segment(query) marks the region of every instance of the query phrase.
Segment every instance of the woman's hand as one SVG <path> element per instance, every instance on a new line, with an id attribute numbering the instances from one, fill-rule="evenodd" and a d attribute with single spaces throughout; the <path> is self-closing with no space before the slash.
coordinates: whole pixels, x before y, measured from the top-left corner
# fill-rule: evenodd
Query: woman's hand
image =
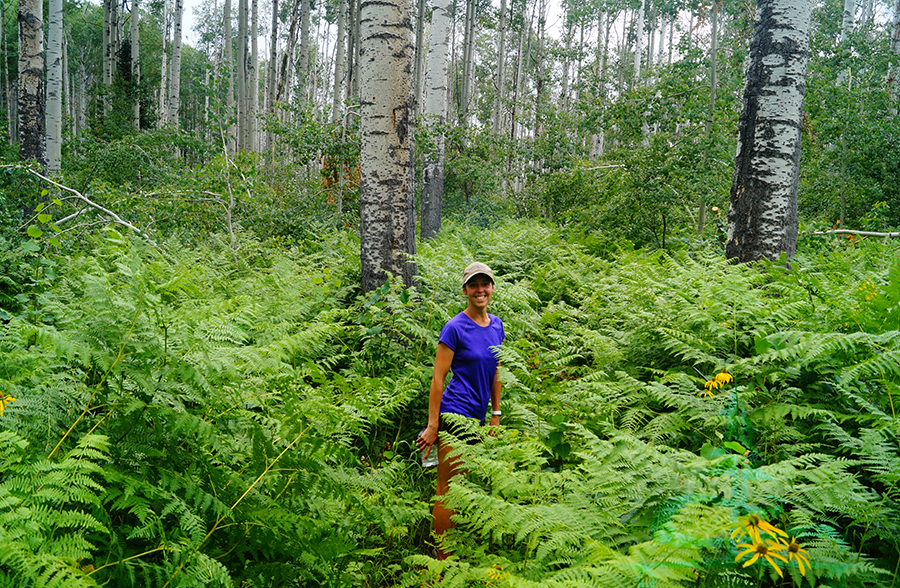
<path id="1" fill-rule="evenodd" d="M 432 446 L 437 442 L 438 436 L 437 426 L 433 427 L 429 425 L 415 441 L 418 451 L 425 451 L 425 457 L 427 457 L 432 449 Z"/>
<path id="2" fill-rule="evenodd" d="M 496 436 L 497 432 L 495 428 L 499 426 L 499 415 L 492 415 L 490 419 L 489 426 L 490 428 L 488 433 L 492 436 Z"/>

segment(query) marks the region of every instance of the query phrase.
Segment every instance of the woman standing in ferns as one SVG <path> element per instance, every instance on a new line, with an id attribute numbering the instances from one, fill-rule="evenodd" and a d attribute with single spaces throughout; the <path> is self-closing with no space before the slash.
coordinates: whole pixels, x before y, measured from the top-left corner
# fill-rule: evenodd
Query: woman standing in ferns
<path id="1" fill-rule="evenodd" d="M 491 269 L 483 263 L 475 262 L 465 268 L 461 287 L 468 301 L 466 309 L 449 320 L 441 330 L 430 389 L 428 426 L 416 441 L 419 450 L 429 452 L 437 442 L 438 455 L 436 500 L 433 512 L 433 524 L 435 533 L 439 538 L 455 525 L 451 519 L 453 511 L 445 507 L 441 498 L 447 492 L 450 479 L 461 471 L 456 459 L 448 459 L 451 448 L 438 432 L 446 431 L 458 438 L 466 436 L 466 429 L 447 422 L 443 415 L 455 414 L 484 424 L 489 406 L 491 410 L 490 426 L 499 426 L 501 385 L 498 374 L 498 350 L 505 336 L 502 321 L 486 311 L 495 287 Z M 438 543 L 437 559 L 445 559 L 446 555 Z M 444 383 L 450 370 L 453 374 L 445 389 Z M 475 440 L 469 437 L 469 444 Z"/>

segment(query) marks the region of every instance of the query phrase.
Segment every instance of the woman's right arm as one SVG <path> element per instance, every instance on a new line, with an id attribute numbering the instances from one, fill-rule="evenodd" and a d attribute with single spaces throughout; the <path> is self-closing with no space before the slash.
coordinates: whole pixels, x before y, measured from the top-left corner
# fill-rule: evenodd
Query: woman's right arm
<path id="1" fill-rule="evenodd" d="M 454 353 L 445 343 L 439 343 L 437 350 L 429 395 L 429 414 L 427 428 L 416 441 L 419 450 L 429 448 L 437 441 L 441 402 L 446 378 L 449 373 Z"/>

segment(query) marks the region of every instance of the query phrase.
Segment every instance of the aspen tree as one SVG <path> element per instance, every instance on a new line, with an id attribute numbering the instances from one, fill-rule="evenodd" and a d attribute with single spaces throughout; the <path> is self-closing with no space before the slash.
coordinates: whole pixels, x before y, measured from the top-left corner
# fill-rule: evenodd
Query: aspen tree
<path id="1" fill-rule="evenodd" d="M 382 285 L 389 274 L 401 277 L 405 284 L 412 285 L 416 267 L 410 257 L 415 254 L 415 226 L 412 135 L 414 110 L 412 69 L 414 56 L 412 20 L 412 0 L 362 0 L 360 8 L 360 83 L 361 129 L 360 182 L 361 274 L 363 291 L 370 291 Z"/>
<path id="2" fill-rule="evenodd" d="M 809 40 L 811 9 L 811 0 L 757 0 L 752 39 L 745 79 L 736 162 L 731 191 L 726 248 L 726 257 L 744 262 L 764 259 L 775 260 L 783 253 L 790 257 L 795 253 L 798 228 L 797 201 L 801 139 L 802 108 L 809 53 Z"/>
<path id="3" fill-rule="evenodd" d="M 18 106 L 19 152 L 21 161 L 36 161 L 43 169 L 46 165 L 45 98 L 44 74 L 43 17 L 43 4 L 41 0 L 19 0 L 17 16 L 19 28 L 18 85 Z"/>
<path id="4" fill-rule="evenodd" d="M 47 52 L 46 123 L 47 141 L 47 175 L 55 175 L 59 172 L 62 140 L 62 74 L 63 0 L 50 0 L 48 6 L 49 18 Z"/>
<path id="5" fill-rule="evenodd" d="M 175 0 L 173 16 L 173 31 L 171 65 L 169 72 L 169 87 L 167 104 L 168 108 L 167 124 L 171 124 L 177 129 L 179 125 L 180 93 L 181 56 L 182 50 L 182 24 L 184 4 L 184 0 Z"/>
<path id="6" fill-rule="evenodd" d="M 443 133 L 443 126 L 446 121 L 447 103 L 449 99 L 449 47 L 453 16 L 453 0 L 434 0 L 425 78 L 425 102 L 423 110 L 426 123 L 434 137 L 434 151 L 424 153 L 424 184 L 422 192 L 422 217 L 420 229 L 420 235 L 423 240 L 432 238 L 440 231 L 442 223 L 442 198 L 444 179 L 444 157 L 445 139 Z"/>

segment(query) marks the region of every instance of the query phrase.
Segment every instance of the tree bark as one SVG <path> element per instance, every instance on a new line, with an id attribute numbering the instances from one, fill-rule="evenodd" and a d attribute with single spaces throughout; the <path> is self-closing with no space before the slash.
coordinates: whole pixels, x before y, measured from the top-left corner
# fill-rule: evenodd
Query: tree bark
<path id="1" fill-rule="evenodd" d="M 35 160 L 43 169 L 47 162 L 46 155 L 44 65 L 43 26 L 43 4 L 41 0 L 19 0 L 17 17 L 19 29 L 18 86 L 18 121 L 20 147 L 19 152 L 21 161 Z"/>
<path id="2" fill-rule="evenodd" d="M 50 0 L 48 5 L 49 15 L 47 58 L 46 118 L 47 132 L 47 174 L 51 176 L 58 174 L 60 167 L 61 145 L 62 137 L 62 59 L 63 13 L 63 0 Z"/>
<path id="3" fill-rule="evenodd" d="M 139 0 L 132 0 L 132 4 L 130 25 L 131 65 L 132 81 L 135 88 L 139 88 L 141 75 L 140 62 L 139 19 Z M 133 111 L 133 123 L 136 130 L 140 130 L 140 103 L 139 92 L 135 92 Z"/>
<path id="4" fill-rule="evenodd" d="M 347 0 L 341 0 L 339 4 L 338 27 L 336 43 L 336 52 L 334 68 L 334 74 L 333 97 L 331 121 L 340 121 L 342 117 L 341 111 L 343 106 L 344 98 L 343 87 L 345 52 L 346 17 L 347 9 Z"/>
<path id="5" fill-rule="evenodd" d="M 248 148 L 249 139 L 248 116 L 248 46 L 247 42 L 248 32 L 248 9 L 247 0 L 238 0 L 238 37 L 236 66 L 237 64 L 237 96 L 238 132 L 237 151 L 243 151 Z"/>
<path id="6" fill-rule="evenodd" d="M 448 61 L 450 36 L 453 16 L 453 0 L 434 0 L 432 14 L 431 29 L 425 79 L 425 102 L 424 107 L 425 123 L 434 137 L 434 150 L 424 154 L 424 184 L 422 192 L 422 217 L 419 236 L 424 240 L 432 238 L 440 231 L 442 223 L 442 198 L 444 179 L 444 153 L 445 139 L 443 133 L 443 128 L 449 95 Z"/>
<path id="7" fill-rule="evenodd" d="M 163 15 L 162 30 L 163 36 L 162 40 L 161 63 L 161 71 L 159 101 L 159 117 L 158 124 L 159 128 L 164 127 L 167 122 L 168 114 L 168 56 L 169 29 L 168 0 L 163 0 Z"/>
<path id="8" fill-rule="evenodd" d="M 248 77 L 249 104 L 248 121 L 249 143 L 248 148 L 254 152 L 259 150 L 258 125 L 259 103 L 259 63 L 258 40 L 259 25 L 258 20 L 258 0 L 251 0 L 250 19 L 250 53 Z"/>
<path id="9" fill-rule="evenodd" d="M 410 256 L 415 254 L 415 224 L 413 170 L 413 58 L 412 0 L 362 0 L 360 20 L 361 107 L 360 208 L 362 290 L 367 292 L 379 287 L 390 274 L 400 277 L 406 285 L 412 285 L 415 275 L 415 266 Z"/>
<path id="10" fill-rule="evenodd" d="M 841 31 L 839 42 L 844 43 L 853 31 L 855 24 L 855 18 L 856 0 L 844 0 Z"/>
<path id="11" fill-rule="evenodd" d="M 891 100 L 891 112 L 896 116 L 898 112 L 897 103 L 900 98 L 900 68 L 900 64 L 895 63 L 890 67 L 889 84 L 889 88 Z M 900 58 L 900 0 L 894 0 L 893 13 L 892 32 L 890 48 L 897 58 Z"/>
<path id="12" fill-rule="evenodd" d="M 638 86 L 640 81 L 642 56 L 643 46 L 642 48 L 643 38 L 644 20 L 646 4 L 646 0 L 642 0 L 641 5 L 635 20 L 635 39 L 634 58 L 633 81 L 634 88 Z"/>
<path id="13" fill-rule="evenodd" d="M 181 53 L 182 51 L 182 29 L 183 11 L 184 5 L 183 0 L 175 0 L 173 17 L 174 21 L 173 32 L 171 66 L 169 72 L 169 86 L 168 109 L 167 124 L 172 124 L 176 130 L 179 126 L 180 92 Z"/>
<path id="14" fill-rule="evenodd" d="M 417 119 L 421 115 L 424 104 L 425 45 L 424 41 L 425 27 L 425 17 L 427 6 L 426 0 L 417 0 L 416 18 L 415 57 L 415 92 L 416 114 Z M 346 0 L 341 0 L 342 7 Z"/>
<path id="15" fill-rule="evenodd" d="M 775 260 L 783 253 L 790 257 L 795 253 L 798 228 L 797 197 L 801 141 L 802 108 L 809 53 L 809 40 L 811 5 L 810 0 L 758 0 L 744 88 L 742 111 L 739 120 L 739 139 L 730 200 L 726 256 L 744 262 L 764 259 Z"/>
<path id="16" fill-rule="evenodd" d="M 507 22 L 506 0 L 501 0 L 498 27 L 498 40 L 496 73 L 494 82 L 495 88 L 492 122 L 492 131 L 496 134 L 502 133 L 503 129 L 502 120 L 503 102 L 505 97 L 506 75 L 506 44 Z"/>
<path id="17" fill-rule="evenodd" d="M 304 107 L 309 100 L 310 56 L 310 0 L 302 0 L 301 5 L 299 63 L 299 80 L 301 103 Z"/>
<path id="18" fill-rule="evenodd" d="M 476 21 L 475 14 L 475 0 L 466 0 L 466 12 L 464 32 L 463 55 L 463 75 L 460 100 L 460 109 L 459 116 L 464 125 L 468 117 L 473 86 L 475 64 L 474 63 L 475 25 Z"/>
<path id="19" fill-rule="evenodd" d="M 266 112 L 270 117 L 274 117 L 275 113 L 275 109 L 277 85 L 277 61 L 278 53 L 277 49 L 278 41 L 278 0 L 273 0 L 272 7 L 272 15 L 270 35 L 270 49 L 269 60 L 267 65 L 266 84 L 267 88 L 266 95 Z M 269 150 L 273 149 L 274 145 L 274 133 L 271 131 L 267 131 L 265 148 Z"/>
<path id="20" fill-rule="evenodd" d="M 305 0 L 294 0 L 294 2 L 285 51 L 282 57 L 281 70 L 278 83 L 276 95 L 276 102 L 285 99 L 288 86 L 288 81 L 290 74 L 290 69 L 297 38 L 297 30 L 299 25 L 301 6 Z"/>
<path id="21" fill-rule="evenodd" d="M 705 148 L 707 160 L 709 158 L 709 144 L 712 134 L 712 128 L 714 120 L 717 95 L 717 72 L 718 50 L 718 9 L 717 4 L 714 4 L 711 11 L 711 30 L 710 53 L 710 87 L 708 112 L 708 116 L 705 127 L 705 139 L 707 144 Z M 701 195 L 698 212 L 697 233 L 702 235 L 705 229 L 706 219 L 706 199 Z"/>

